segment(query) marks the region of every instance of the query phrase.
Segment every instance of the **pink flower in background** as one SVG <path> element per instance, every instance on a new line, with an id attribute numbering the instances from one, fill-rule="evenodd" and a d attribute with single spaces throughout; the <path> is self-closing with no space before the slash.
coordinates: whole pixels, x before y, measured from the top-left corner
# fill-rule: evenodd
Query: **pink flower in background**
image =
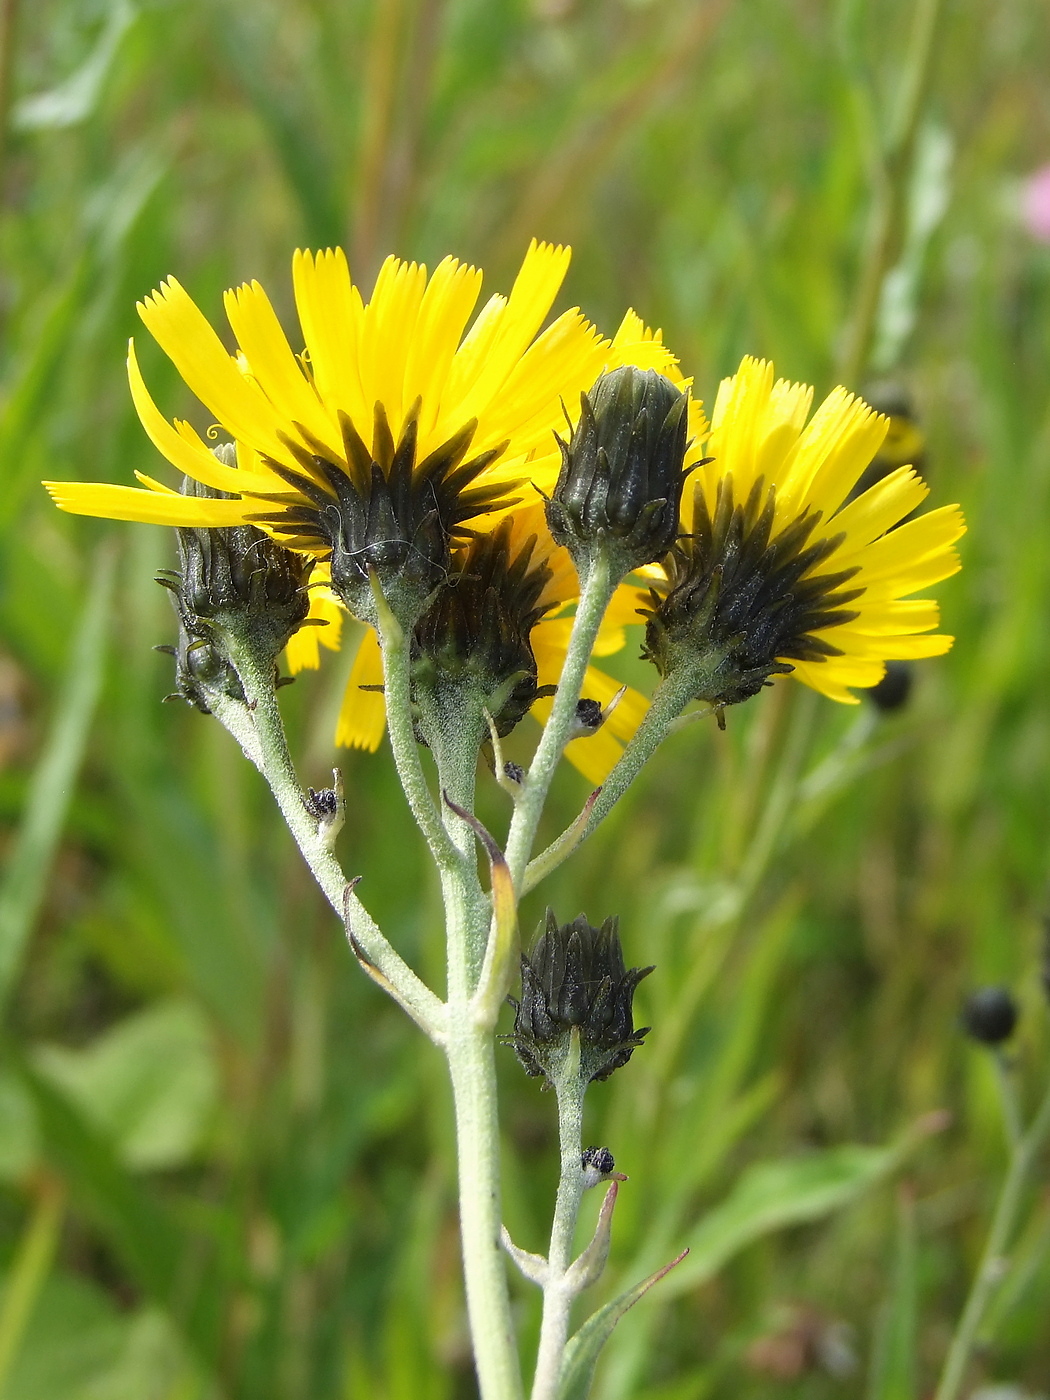
<path id="1" fill-rule="evenodd" d="M 1021 205 L 1022 219 L 1029 233 L 1039 242 L 1050 243 L 1050 164 L 1046 164 L 1038 170 L 1025 181 L 1022 188 Z"/>

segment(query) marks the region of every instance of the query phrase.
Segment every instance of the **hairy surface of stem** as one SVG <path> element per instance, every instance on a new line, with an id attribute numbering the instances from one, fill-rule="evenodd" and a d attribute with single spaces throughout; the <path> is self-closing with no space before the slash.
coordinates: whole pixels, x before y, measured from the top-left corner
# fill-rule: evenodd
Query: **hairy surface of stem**
<path id="1" fill-rule="evenodd" d="M 558 1104 L 561 1157 L 560 1177 L 548 1256 L 540 1339 L 531 1400 L 556 1400 L 563 1356 L 568 1337 L 572 1303 L 577 1291 L 570 1287 L 566 1276 L 572 1261 L 573 1244 L 584 1184 L 582 1165 L 582 1130 L 585 1087 L 580 1078 L 580 1043 L 578 1029 L 571 1032 L 568 1050 L 555 1086 Z"/>
<path id="2" fill-rule="evenodd" d="M 397 954 L 354 893 L 346 894 L 347 880 L 339 863 L 320 835 L 317 820 L 306 807 L 303 792 L 290 755 L 278 703 L 271 666 L 261 666 L 250 645 L 229 638 L 230 652 L 247 700 L 247 707 L 233 701 L 214 705 L 214 713 L 237 740 L 268 783 L 288 827 L 322 892 L 342 921 L 345 906 L 354 921 L 354 934 L 364 951 L 393 986 L 414 1019 L 430 1033 L 437 1034 L 444 1020 L 444 1005 Z"/>
<path id="3" fill-rule="evenodd" d="M 520 887 L 550 785 L 573 725 L 586 671 L 600 626 L 616 584 L 610 577 L 608 559 L 599 555 L 581 582 L 582 587 L 564 664 L 551 712 L 527 775 L 524 788 L 516 807 L 507 842 L 507 860 L 516 889 Z"/>

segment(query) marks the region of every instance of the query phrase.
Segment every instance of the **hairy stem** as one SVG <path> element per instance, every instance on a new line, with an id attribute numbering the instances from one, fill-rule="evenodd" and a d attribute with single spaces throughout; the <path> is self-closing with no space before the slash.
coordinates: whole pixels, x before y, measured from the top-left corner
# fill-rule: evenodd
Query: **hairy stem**
<path id="1" fill-rule="evenodd" d="M 520 1400 L 522 1389 L 520 1366 L 512 1321 L 505 1262 L 500 1246 L 501 1214 L 498 1111 L 492 1032 L 477 1029 L 465 998 L 450 995 L 449 1030 L 445 1047 L 449 1062 L 455 1107 L 458 1165 L 461 1240 L 468 1313 L 481 1400 Z M 450 949 L 463 941 L 454 939 L 450 931 Z"/>
<path id="2" fill-rule="evenodd" d="M 439 814 L 424 775 L 412 720 L 409 641 L 403 628 L 390 610 L 375 581 L 373 587 L 379 624 L 384 674 L 384 696 L 389 736 L 396 769 L 412 814 L 425 838 L 435 861 L 441 869 L 456 862 L 458 852 L 451 840 Z"/>
<path id="3" fill-rule="evenodd" d="M 561 1169 L 548 1257 L 548 1269 L 545 1284 L 540 1338 L 531 1400 L 556 1400 L 564 1351 L 569 1333 L 571 1309 L 576 1290 L 569 1286 L 566 1276 L 572 1261 L 573 1244 L 584 1184 L 582 1165 L 582 1129 L 585 1086 L 580 1079 L 580 1043 L 578 1029 L 571 1032 L 569 1046 L 555 1087 L 558 1102 Z"/>
<path id="4" fill-rule="evenodd" d="M 414 1018 L 436 1038 L 445 1017 L 445 1006 L 397 954 L 355 894 L 347 891 L 347 881 L 342 868 L 320 833 L 317 819 L 309 812 L 288 748 L 275 688 L 272 663 L 261 664 L 250 644 L 232 637 L 228 637 L 231 658 L 245 692 L 247 707 L 223 697 L 209 698 L 213 711 L 266 779 L 287 825 L 320 889 L 342 921 L 344 910 L 352 917 L 355 937 L 378 969 L 384 974 Z"/>
<path id="5" fill-rule="evenodd" d="M 601 623 L 616 585 L 610 578 L 608 558 L 600 554 L 581 581 L 582 587 L 565 660 L 551 712 L 527 775 L 522 793 L 516 807 L 507 842 L 507 860 L 516 889 L 520 887 L 550 785 L 573 725 L 586 671 Z"/>
<path id="6" fill-rule="evenodd" d="M 962 1391 L 981 1325 L 993 1294 L 1003 1279 L 1007 1263 L 1006 1254 L 1015 1231 L 1025 1188 L 1050 1129 L 1050 1090 L 1048 1090 L 1037 1115 L 1012 1152 L 1009 1166 L 995 1209 L 982 1257 L 949 1349 L 934 1400 L 957 1400 Z"/>
<path id="7" fill-rule="evenodd" d="M 667 735 L 675 721 L 701 686 L 709 665 L 717 665 L 719 657 L 710 662 L 701 657 L 694 666 L 680 668 L 670 673 L 659 686 L 641 724 L 598 793 L 579 839 L 565 849 L 565 855 L 572 853 L 597 827 L 623 795 Z M 526 889 L 531 889 L 536 882 L 528 876 L 533 869 L 546 875 L 560 863 L 552 846 L 537 856 L 525 872 L 523 884 Z"/>

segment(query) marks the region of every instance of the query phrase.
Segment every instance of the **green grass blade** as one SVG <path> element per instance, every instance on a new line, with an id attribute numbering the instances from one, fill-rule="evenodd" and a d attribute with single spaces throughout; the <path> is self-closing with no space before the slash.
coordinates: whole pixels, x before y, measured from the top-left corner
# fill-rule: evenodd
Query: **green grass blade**
<path id="1" fill-rule="evenodd" d="M 28 799 L 0 884 L 0 1009 L 6 1002 L 16 978 L 43 898 L 47 879 L 77 777 L 103 679 L 105 663 L 105 644 L 112 602 L 116 558 L 114 548 L 104 545 L 97 555 L 88 595 L 78 626 L 68 668 L 48 739 L 30 783 Z"/>

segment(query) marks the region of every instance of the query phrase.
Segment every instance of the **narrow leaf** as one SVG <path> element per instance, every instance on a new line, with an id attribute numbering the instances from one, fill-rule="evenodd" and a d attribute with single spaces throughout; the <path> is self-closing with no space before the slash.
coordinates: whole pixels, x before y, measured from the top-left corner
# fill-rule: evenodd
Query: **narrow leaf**
<path id="1" fill-rule="evenodd" d="M 819 1220 L 846 1206 L 883 1179 L 900 1163 L 901 1150 L 894 1146 L 875 1148 L 856 1145 L 844 1145 L 796 1158 L 757 1164 L 746 1170 L 727 1199 L 702 1218 L 689 1239 L 690 1260 L 670 1284 L 675 1296 L 708 1281 L 735 1254 L 764 1235 L 794 1225 Z"/>
<path id="2" fill-rule="evenodd" d="M 4 1006 L 18 974 L 44 896 L 48 874 L 57 847 L 83 755 L 104 672 L 106 638 L 114 583 L 115 557 L 112 548 L 104 545 L 97 555 L 89 592 L 79 623 L 68 668 L 49 736 L 31 779 L 26 806 L 0 882 L 0 1010 Z"/>
<path id="3" fill-rule="evenodd" d="M 589 1318 L 567 1344 L 563 1361 L 557 1400 L 585 1400 L 589 1392 L 599 1354 L 621 1317 L 642 1298 L 649 1289 L 679 1265 L 689 1252 L 685 1250 L 672 1261 L 600 1309 Z"/>

